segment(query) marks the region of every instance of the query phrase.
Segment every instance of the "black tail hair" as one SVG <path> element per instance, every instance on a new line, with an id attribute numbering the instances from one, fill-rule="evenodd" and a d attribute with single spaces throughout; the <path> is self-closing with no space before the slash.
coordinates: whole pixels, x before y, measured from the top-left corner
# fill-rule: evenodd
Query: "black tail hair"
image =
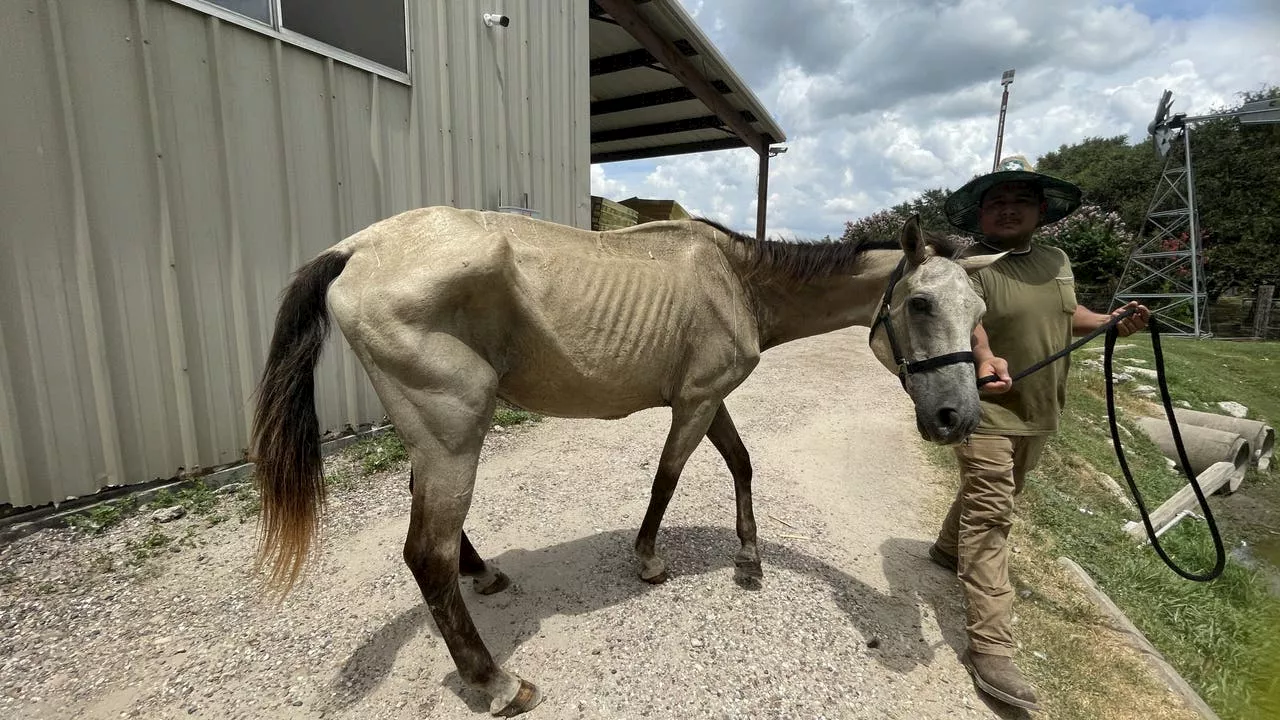
<path id="1" fill-rule="evenodd" d="M 255 483 L 261 495 L 262 532 L 259 538 L 257 565 L 271 564 L 270 584 L 288 590 L 296 582 L 306 562 L 318 524 L 320 508 L 324 502 L 323 467 L 314 395 L 314 373 L 331 327 L 325 296 L 330 283 L 342 273 L 351 255 L 330 250 L 299 268 L 291 284 L 284 290 L 263 374 L 256 393 L 257 401 L 251 437 L 250 459 L 255 463 Z"/>

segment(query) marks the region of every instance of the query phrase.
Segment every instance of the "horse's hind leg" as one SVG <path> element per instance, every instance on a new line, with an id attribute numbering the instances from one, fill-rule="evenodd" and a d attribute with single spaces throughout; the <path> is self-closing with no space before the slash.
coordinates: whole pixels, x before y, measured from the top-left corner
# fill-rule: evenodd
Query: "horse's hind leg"
<path id="1" fill-rule="evenodd" d="M 369 373 L 388 412 L 403 437 L 412 461 L 414 479 L 411 517 L 403 555 L 416 580 L 462 679 L 469 685 L 485 692 L 491 699 L 491 712 L 508 717 L 534 708 L 542 699 L 536 687 L 499 667 L 481 639 L 464 602 L 459 586 L 460 565 L 463 560 L 462 526 L 470 505 L 479 455 L 496 400 L 496 377 L 491 367 L 465 348 L 443 343 L 428 353 L 417 347 L 418 357 L 434 357 L 433 365 L 399 366 L 403 375 L 393 379 L 376 372 Z"/>
<path id="2" fill-rule="evenodd" d="M 656 470 L 649 504 L 635 543 L 635 552 L 641 564 L 640 575 L 643 580 L 655 584 L 665 582 L 668 578 L 665 561 L 655 553 L 656 536 L 664 514 L 671 499 L 685 464 L 707 431 L 716 412 L 717 404 L 703 403 L 693 406 L 673 407 L 673 421 Z"/>
<path id="3" fill-rule="evenodd" d="M 459 564 L 461 574 L 473 578 L 473 587 L 476 592 L 482 595 L 489 595 L 498 593 L 507 588 L 510 583 L 508 576 L 485 562 L 475 549 L 464 530 L 461 535 L 461 542 Z"/>
<path id="4" fill-rule="evenodd" d="M 741 547 L 735 558 L 738 583 L 752 585 L 757 584 L 763 576 L 757 545 L 757 525 L 754 517 L 751 488 L 752 478 L 752 468 L 749 455 L 724 404 L 721 403 L 707 432 L 707 436 L 725 460 L 734 480 L 736 511 L 736 528 Z"/>
<path id="5" fill-rule="evenodd" d="M 499 570 L 488 565 L 478 553 L 463 530 L 461 534 L 460 545 L 459 567 L 461 575 L 473 578 L 473 588 L 478 593 L 484 595 L 496 594 L 510 586 L 510 579 Z M 414 487 L 414 475 L 411 468 L 409 482 L 409 488 L 412 495 Z"/>

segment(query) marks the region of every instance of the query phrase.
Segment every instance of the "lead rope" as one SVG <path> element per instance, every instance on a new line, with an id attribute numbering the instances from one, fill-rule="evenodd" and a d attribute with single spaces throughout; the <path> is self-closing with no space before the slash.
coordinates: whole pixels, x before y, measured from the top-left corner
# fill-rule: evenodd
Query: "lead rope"
<path id="1" fill-rule="evenodd" d="M 1112 361 L 1118 323 L 1135 312 L 1136 308 L 1130 308 L 1112 318 L 1105 324 L 1061 351 L 1023 370 L 1012 377 L 1013 382 L 1021 379 L 1055 362 L 1105 332 L 1104 359 L 1104 371 L 1109 427 L 1117 459 L 1138 509 L 1149 540 L 1157 554 L 1166 565 L 1183 578 L 1197 582 L 1207 582 L 1215 579 L 1221 575 L 1225 567 L 1226 553 L 1219 531 L 1207 501 L 1197 480 L 1192 473 L 1174 413 L 1166 381 L 1166 373 L 1159 332 L 1159 322 L 1154 314 L 1149 320 L 1148 327 L 1152 340 L 1158 384 L 1180 464 L 1179 470 L 1190 482 L 1214 542 L 1216 558 L 1214 567 L 1209 573 L 1201 575 L 1190 573 L 1178 567 L 1163 549 L 1127 463 L 1119 436 L 1115 409 Z M 978 387 L 998 380 L 997 376 L 991 375 L 978 379 Z"/>
<path id="2" fill-rule="evenodd" d="M 1112 358 L 1114 346 L 1118 334 L 1114 322 L 1107 330 L 1104 353 L 1104 369 L 1109 426 L 1117 458 L 1138 508 L 1148 537 L 1157 554 L 1168 567 L 1185 579 L 1197 582 L 1207 582 L 1215 579 L 1221 575 L 1225 567 L 1226 555 L 1222 539 L 1208 503 L 1198 482 L 1192 473 L 1174 413 L 1166 381 L 1166 376 L 1157 318 L 1152 315 L 1147 326 L 1151 335 L 1159 388 L 1163 405 L 1180 462 L 1180 471 L 1190 482 L 1214 542 L 1216 558 L 1214 568 L 1207 574 L 1199 575 L 1190 573 L 1177 566 L 1161 546 L 1137 487 L 1129 470 L 1121 444 L 1116 418 L 1112 370 Z"/>

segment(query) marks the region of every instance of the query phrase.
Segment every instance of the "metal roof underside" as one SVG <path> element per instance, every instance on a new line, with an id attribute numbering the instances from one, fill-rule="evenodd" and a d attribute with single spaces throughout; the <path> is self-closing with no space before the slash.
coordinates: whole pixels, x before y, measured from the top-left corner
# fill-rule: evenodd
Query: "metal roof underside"
<path id="1" fill-rule="evenodd" d="M 781 127 L 676 0 L 591 0 L 589 37 L 590 67 L 591 163 L 603 163 L 745 147 L 751 147 L 758 152 L 786 139 Z M 661 61 L 664 46 L 670 63 Z"/>

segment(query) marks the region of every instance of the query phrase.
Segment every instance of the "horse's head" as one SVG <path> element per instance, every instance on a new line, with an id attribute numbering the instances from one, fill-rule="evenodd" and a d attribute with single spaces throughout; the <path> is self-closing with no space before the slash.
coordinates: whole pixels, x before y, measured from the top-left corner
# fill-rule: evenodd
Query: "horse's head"
<path id="1" fill-rule="evenodd" d="M 971 353 L 972 333 L 987 308 L 971 286 L 967 276 L 996 261 L 1003 253 L 957 258 L 960 249 L 944 238 L 926 238 L 919 226 L 918 215 L 906 221 L 899 236 L 905 258 L 891 277 L 869 341 L 877 360 L 900 377 L 914 404 L 919 432 L 928 441 L 949 444 L 959 442 L 973 432 L 979 422 L 980 412 L 975 370 Z"/>

